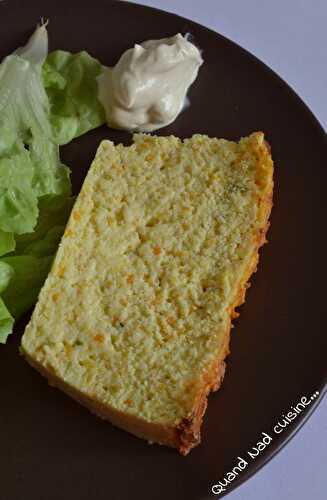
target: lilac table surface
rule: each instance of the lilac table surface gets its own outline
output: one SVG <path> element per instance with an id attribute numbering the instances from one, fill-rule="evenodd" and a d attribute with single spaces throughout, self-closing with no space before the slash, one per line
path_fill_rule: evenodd
<path id="1" fill-rule="evenodd" d="M 327 37 L 327 0 L 317 0 L 311 2 L 304 0 L 218 0 L 141 0 L 135 2 L 173 12 L 198 22 L 220 33 L 250 51 L 274 70 L 297 92 L 311 109 L 326 131 L 327 128 L 327 68 L 326 59 Z M 230 500 L 327 500 L 327 398 L 325 398 L 305 425 L 278 455 L 249 480 L 226 496 Z M 214 483 L 218 478 L 212 478 Z"/>

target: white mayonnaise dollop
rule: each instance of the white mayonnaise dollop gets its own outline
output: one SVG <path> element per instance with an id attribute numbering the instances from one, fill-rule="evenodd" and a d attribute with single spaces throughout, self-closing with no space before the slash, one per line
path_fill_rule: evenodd
<path id="1" fill-rule="evenodd" d="M 108 125 L 113 128 L 148 132 L 156 130 L 173 122 L 185 105 L 187 91 L 196 78 L 203 60 L 197 47 L 180 34 L 172 37 L 158 40 L 151 40 L 138 44 L 124 53 L 114 68 L 104 68 L 102 74 L 98 77 L 99 99 L 105 108 Z"/>

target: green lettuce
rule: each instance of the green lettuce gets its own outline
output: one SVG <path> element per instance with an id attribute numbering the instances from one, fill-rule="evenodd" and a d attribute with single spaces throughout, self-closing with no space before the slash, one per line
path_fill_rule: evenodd
<path id="1" fill-rule="evenodd" d="M 16 247 L 13 255 L 31 255 L 42 256 L 54 254 L 60 241 L 63 232 L 74 202 L 74 197 L 55 196 L 53 197 L 43 197 L 38 204 L 40 208 L 38 222 L 33 232 L 16 236 Z"/>
<path id="2" fill-rule="evenodd" d="M 37 299 L 39 292 L 50 269 L 53 260 L 53 256 L 38 257 L 33 255 L 22 255 L 3 258 L 2 263 L 7 264 L 11 269 L 13 273 L 8 286 L 2 293 L 2 298 L 11 314 L 14 318 L 18 318 L 25 312 L 33 306 Z"/>
<path id="3" fill-rule="evenodd" d="M 16 244 L 14 234 L 11 232 L 0 231 L 0 256 L 1 256 L 15 250 Z"/>
<path id="4" fill-rule="evenodd" d="M 50 118 L 57 143 L 62 145 L 68 143 L 73 139 L 105 123 L 105 114 L 104 109 L 97 97 L 98 88 L 96 79 L 100 74 L 102 70 L 102 66 L 99 62 L 84 51 L 74 54 L 61 50 L 57 50 L 49 54 L 43 67 L 43 81 L 50 102 L 51 110 Z"/>
<path id="5" fill-rule="evenodd" d="M 8 310 L 4 303 L 0 297 L 0 343 L 5 343 L 9 334 L 11 333 L 14 322 L 14 319 Z M 14 273 L 13 268 L 7 263 L 0 261 L 0 294 L 7 288 Z"/>
<path id="6" fill-rule="evenodd" d="M 101 70 L 101 64 L 85 52 L 74 55 L 60 50 L 48 55 L 48 39 L 46 24 L 38 27 L 26 45 L 5 58 L 0 65 L 0 343 L 5 343 L 16 319 L 33 306 L 50 268 L 73 204 L 71 193 L 70 170 L 60 161 L 59 146 L 104 123 L 104 111 L 97 98 L 97 77 Z"/>
<path id="7" fill-rule="evenodd" d="M 9 335 L 12 331 L 14 323 L 14 319 L 12 315 L 10 313 L 4 303 L 2 299 L 0 297 L 0 343 L 4 343 L 6 342 Z"/>

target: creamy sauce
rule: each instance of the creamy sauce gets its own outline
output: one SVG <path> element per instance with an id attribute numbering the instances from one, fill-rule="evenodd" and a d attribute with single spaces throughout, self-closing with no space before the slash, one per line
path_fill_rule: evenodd
<path id="1" fill-rule="evenodd" d="M 158 40 L 151 40 L 138 44 L 124 53 L 114 67 L 104 69 L 98 80 L 99 94 L 99 99 L 105 108 L 108 125 L 113 128 L 148 132 L 156 130 L 173 122 L 185 106 L 187 91 L 196 78 L 203 60 L 197 47 L 180 34 L 172 37 Z"/>

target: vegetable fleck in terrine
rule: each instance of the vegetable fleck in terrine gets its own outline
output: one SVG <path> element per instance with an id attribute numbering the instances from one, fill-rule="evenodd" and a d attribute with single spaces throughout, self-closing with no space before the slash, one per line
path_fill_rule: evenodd
<path id="1" fill-rule="evenodd" d="M 22 339 L 22 351 L 28 361 L 54 384 L 100 416 L 141 438 L 175 447 L 184 455 L 199 442 L 201 422 L 206 408 L 208 392 L 218 389 L 224 374 L 224 360 L 229 350 L 229 335 L 235 308 L 243 302 L 247 281 L 257 265 L 259 248 L 264 242 L 272 203 L 273 163 L 263 133 L 258 132 L 236 142 L 196 135 L 183 141 L 175 137 L 160 137 L 137 134 L 130 148 L 107 141 L 101 143 L 75 204 L 51 270 Z"/>

